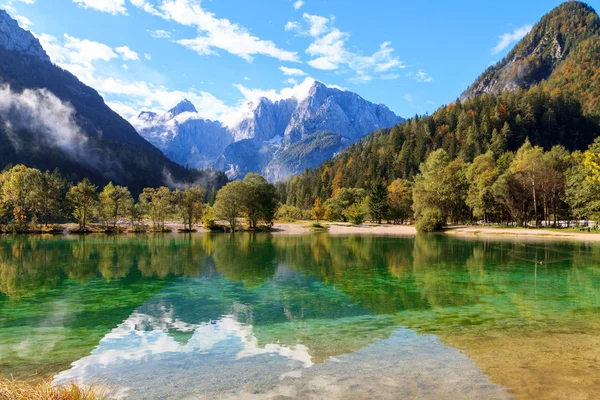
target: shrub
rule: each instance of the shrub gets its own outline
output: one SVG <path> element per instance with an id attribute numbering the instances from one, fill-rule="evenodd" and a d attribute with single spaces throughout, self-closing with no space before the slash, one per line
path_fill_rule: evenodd
<path id="1" fill-rule="evenodd" d="M 416 222 L 416 228 L 418 232 L 433 232 L 440 231 L 443 227 L 443 223 L 442 216 L 439 210 L 435 209 L 427 208 Z"/>
<path id="2" fill-rule="evenodd" d="M 363 224 L 365 220 L 367 212 L 365 204 L 362 202 L 360 203 L 356 203 L 350 206 L 344 211 L 344 215 L 352 224 L 359 225 Z"/>
<path id="3" fill-rule="evenodd" d="M 211 230 L 215 230 L 217 227 L 216 220 L 214 216 L 214 212 L 212 207 L 207 207 L 204 214 L 203 218 L 203 222 L 204 228 Z"/>

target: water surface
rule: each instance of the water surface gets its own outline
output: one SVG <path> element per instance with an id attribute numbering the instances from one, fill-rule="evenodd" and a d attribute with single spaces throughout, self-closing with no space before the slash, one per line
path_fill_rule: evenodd
<path id="1" fill-rule="evenodd" d="M 84 383 L 99 382 L 111 388 L 117 397 L 169 399 L 307 397 L 338 398 L 541 398 L 594 399 L 600 392 L 600 245 L 552 241 L 468 240 L 438 236 L 410 238 L 370 237 L 332 237 L 325 234 L 295 236 L 199 235 L 3 238 L 0 242 L 0 367 L 3 374 L 29 379 L 52 377 L 58 383 L 74 380 Z"/>

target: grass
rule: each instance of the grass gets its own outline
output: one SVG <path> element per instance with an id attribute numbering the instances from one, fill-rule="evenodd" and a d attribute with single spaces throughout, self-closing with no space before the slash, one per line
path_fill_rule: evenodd
<path id="1" fill-rule="evenodd" d="M 51 382 L 47 381 L 43 381 L 39 383 L 32 383 L 14 379 L 0 378 L 0 400 L 103 400 L 108 399 L 108 395 L 106 391 L 96 386 L 83 387 L 73 383 L 57 386 L 53 386 Z"/>

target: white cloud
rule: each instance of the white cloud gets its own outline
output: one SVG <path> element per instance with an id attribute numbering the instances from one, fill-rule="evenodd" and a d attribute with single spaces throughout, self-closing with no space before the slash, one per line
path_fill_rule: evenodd
<path id="1" fill-rule="evenodd" d="M 120 54 L 122 59 L 125 60 L 131 60 L 135 61 L 140 59 L 138 54 L 137 53 L 126 46 L 123 46 L 116 48 L 116 52 Z"/>
<path id="2" fill-rule="evenodd" d="M 240 92 L 248 102 L 257 102 L 260 98 L 264 97 L 274 101 L 276 101 L 293 97 L 299 100 L 302 100 L 309 96 L 309 91 L 315 82 L 315 80 L 311 78 L 305 78 L 303 82 L 298 84 L 295 80 L 293 86 L 284 88 L 279 91 L 272 89 L 265 90 L 263 89 L 251 89 L 239 84 L 234 85 Z"/>
<path id="3" fill-rule="evenodd" d="M 160 30 L 148 30 L 148 31 L 153 38 L 170 38 L 171 36 L 171 32 L 158 29 Z"/>
<path id="4" fill-rule="evenodd" d="M 144 54 L 144 58 L 146 61 L 150 61 L 152 60 L 152 56 L 150 54 L 146 53 Z"/>
<path id="5" fill-rule="evenodd" d="M 323 70 L 338 70 L 342 72 L 353 71 L 355 76 L 351 77 L 350 81 L 354 83 L 364 83 L 373 80 L 375 75 L 384 74 L 388 80 L 397 69 L 406 68 L 404 64 L 395 54 L 390 41 L 383 42 L 377 51 L 368 57 L 350 50 L 345 44 L 350 37 L 349 33 L 341 31 L 333 26 L 334 16 L 326 17 L 304 13 L 302 22 L 289 22 L 285 27 L 287 31 L 295 31 L 302 35 L 309 36 L 314 39 L 306 50 L 307 54 L 313 58 L 307 62 L 312 68 Z"/>
<path id="6" fill-rule="evenodd" d="M 115 52 L 108 46 L 101 43 L 76 38 L 65 34 L 62 40 L 47 34 L 36 35 L 54 63 L 76 75 L 83 83 L 94 88 L 104 96 L 110 106 L 125 118 L 131 121 L 138 114 L 141 109 L 151 109 L 159 112 L 168 110 L 184 98 L 188 99 L 194 103 L 202 117 L 220 121 L 228 122 L 228 116 L 236 114 L 237 107 L 231 107 L 207 92 L 192 90 L 185 91 L 171 90 L 165 87 L 140 80 L 129 80 L 111 74 L 110 69 L 96 67 L 95 63 L 99 61 L 109 61 L 119 58 Z M 120 65 L 122 71 L 127 69 Z"/>
<path id="7" fill-rule="evenodd" d="M 125 64 L 124 63 L 121 67 L 126 71 L 130 68 Z"/>
<path id="8" fill-rule="evenodd" d="M 251 62 L 254 55 L 264 55 L 284 61 L 299 62 L 297 53 L 278 48 L 271 40 L 263 40 L 253 35 L 245 28 L 226 19 L 217 18 L 214 13 L 204 10 L 198 0 L 159 0 L 155 4 L 145 0 L 131 0 L 132 4 L 150 13 L 161 17 L 166 20 L 173 21 L 185 26 L 195 27 L 198 32 L 198 37 L 176 41 L 201 55 L 217 54 L 216 50 L 223 50 Z"/>
<path id="9" fill-rule="evenodd" d="M 35 4 L 35 0 L 17 0 L 20 2 L 26 4 L 31 5 Z"/>
<path id="10" fill-rule="evenodd" d="M 85 8 L 94 9 L 98 11 L 109 13 L 114 15 L 119 14 L 127 15 L 127 11 L 125 7 L 125 0 L 73 0 L 73 2 L 81 7 Z"/>
<path id="11" fill-rule="evenodd" d="M 419 69 L 417 73 L 413 73 L 413 72 L 407 74 L 406 76 L 420 83 L 429 83 L 433 82 L 433 78 L 430 76 L 424 71 L 420 69 Z"/>
<path id="12" fill-rule="evenodd" d="M 298 10 L 299 9 L 304 5 L 304 1 L 302 0 L 298 0 L 296 1 L 295 1 L 293 5 L 294 9 Z"/>
<path id="13" fill-rule="evenodd" d="M 14 17 L 22 28 L 27 29 L 34 24 L 27 18 L 27 17 L 19 15 L 17 15 Z"/>
<path id="14" fill-rule="evenodd" d="M 285 31 L 292 31 L 297 30 L 300 28 L 300 24 L 298 22 L 292 21 L 288 21 L 284 27 Z"/>
<path id="15" fill-rule="evenodd" d="M 317 37 L 321 35 L 329 30 L 328 26 L 330 22 L 333 22 L 334 18 L 332 15 L 331 19 L 326 17 L 304 13 L 303 18 L 309 25 L 308 33 L 310 36 Z"/>
<path id="16" fill-rule="evenodd" d="M 299 84 L 298 83 L 297 80 L 293 78 L 290 78 L 286 80 L 282 83 L 284 83 L 295 86 Z"/>
<path id="17" fill-rule="evenodd" d="M 499 37 L 499 42 L 492 51 L 492 55 L 500 53 L 510 45 L 520 40 L 530 32 L 532 28 L 532 25 L 525 25 L 521 27 L 516 29 L 512 32 L 505 33 Z"/>
<path id="18" fill-rule="evenodd" d="M 411 93 L 406 93 L 405 95 L 404 93 L 403 99 L 408 102 L 411 103 L 413 103 L 413 97 Z"/>
<path id="19" fill-rule="evenodd" d="M 279 69 L 284 75 L 289 76 L 306 76 L 307 74 L 303 71 L 299 69 L 295 68 L 289 68 L 284 66 L 280 66 Z"/>

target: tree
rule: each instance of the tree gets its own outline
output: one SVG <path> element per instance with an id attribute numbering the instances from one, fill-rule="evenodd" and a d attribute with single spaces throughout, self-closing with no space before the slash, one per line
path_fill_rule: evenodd
<path id="1" fill-rule="evenodd" d="M 539 226 L 539 219 L 538 206 L 540 198 L 541 181 L 544 170 L 543 159 L 543 148 L 536 146 L 532 146 L 528 139 L 517 152 L 509 170 L 519 182 L 521 185 L 531 196 L 533 207 L 533 212 L 536 226 Z"/>
<path id="2" fill-rule="evenodd" d="M 133 199 L 128 189 L 121 186 L 116 186 L 110 181 L 104 188 L 99 197 L 99 213 L 103 223 L 106 226 L 112 223 L 112 229 L 115 230 L 119 219 L 128 216 Z"/>
<path id="3" fill-rule="evenodd" d="M 243 183 L 245 185 L 244 200 L 244 209 L 250 229 L 256 229 L 259 221 L 263 221 L 267 224 L 271 224 L 275 216 L 277 210 L 278 200 L 276 187 L 268 182 L 261 176 L 257 174 L 251 173 L 244 178 Z"/>
<path id="4" fill-rule="evenodd" d="M 317 198 L 314 203 L 312 210 L 312 216 L 317 220 L 317 224 L 318 224 L 325 214 L 325 207 L 323 206 L 320 198 Z"/>
<path id="5" fill-rule="evenodd" d="M 166 219 L 172 211 L 172 194 L 169 188 L 163 186 L 157 189 L 151 188 L 145 188 L 139 197 L 139 201 L 147 212 L 153 224 L 153 231 L 165 231 L 165 223 Z"/>
<path id="6" fill-rule="evenodd" d="M 216 228 L 216 222 L 214 214 L 214 211 L 212 207 L 208 206 L 205 211 L 203 217 L 203 225 L 205 229 L 207 229 L 212 230 Z"/>
<path id="7" fill-rule="evenodd" d="M 227 220 L 232 231 L 235 231 L 238 219 L 242 216 L 246 202 L 246 185 L 241 181 L 235 181 L 229 183 L 218 192 L 214 206 L 215 215 L 218 219 Z"/>
<path id="8" fill-rule="evenodd" d="M 80 182 L 71 188 L 68 193 L 67 198 L 73 206 L 75 216 L 79 225 L 79 230 L 83 232 L 86 230 L 87 224 L 91 219 L 98 203 L 97 186 L 91 184 L 91 183 L 86 177 Z"/>
<path id="9" fill-rule="evenodd" d="M 40 171 L 36 169 L 28 168 L 23 165 L 17 165 L 2 173 L 1 180 L 1 194 L 0 198 L 4 209 L 12 213 L 14 222 L 19 230 L 26 229 L 28 219 L 38 211 L 38 205 L 39 191 L 41 187 L 42 175 Z"/>
<path id="10" fill-rule="evenodd" d="M 493 195 L 492 188 L 498 177 L 496 166 L 492 152 L 477 156 L 469 166 L 466 171 L 466 177 L 470 184 L 467 194 L 466 203 L 471 209 L 475 217 L 483 219 L 486 223 L 491 221 L 495 206 L 495 200 Z"/>
<path id="11" fill-rule="evenodd" d="M 356 225 L 361 225 L 365 220 L 367 213 L 367 206 L 366 202 L 362 201 L 363 202 L 357 202 L 351 205 L 344 211 L 344 215 L 347 219 L 347 220 Z"/>
<path id="12" fill-rule="evenodd" d="M 386 185 L 381 182 L 377 182 L 372 188 L 369 195 L 368 200 L 368 207 L 371 217 L 380 225 L 387 214 L 388 208 L 388 189 Z"/>
<path id="13" fill-rule="evenodd" d="M 402 223 L 409 218 L 412 211 L 412 189 L 409 181 L 400 178 L 393 181 L 388 188 L 388 197 L 389 217 L 393 220 L 394 224 Z"/>
<path id="14" fill-rule="evenodd" d="M 204 205 L 203 202 L 205 195 L 204 190 L 198 185 L 191 186 L 187 186 L 182 190 L 176 190 L 174 194 L 175 204 L 177 210 L 183 222 L 184 229 L 191 231 L 194 225 L 200 221 L 202 217 Z"/>
<path id="15" fill-rule="evenodd" d="M 54 170 L 54 172 L 47 171 L 40 176 L 39 188 L 35 192 L 35 200 L 40 222 L 47 226 L 51 219 L 60 217 L 63 211 L 63 200 L 66 193 L 66 185 L 58 170 Z"/>
<path id="16" fill-rule="evenodd" d="M 465 173 L 467 167 L 462 159 L 450 160 L 445 150 L 439 149 L 429 155 L 421 167 L 421 174 L 416 177 L 413 190 L 413 209 L 417 220 L 422 216 L 425 210 L 438 210 L 444 224 L 451 218 L 455 223 L 465 219 L 465 200 L 467 195 L 468 185 Z"/>

